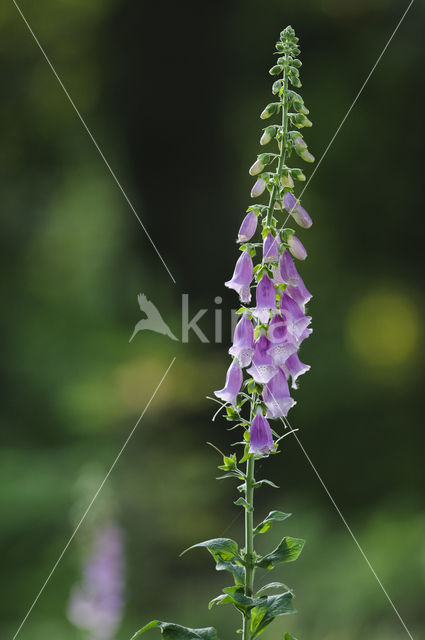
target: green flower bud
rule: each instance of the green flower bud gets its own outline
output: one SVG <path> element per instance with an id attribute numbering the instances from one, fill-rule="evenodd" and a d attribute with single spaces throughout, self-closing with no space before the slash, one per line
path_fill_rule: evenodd
<path id="1" fill-rule="evenodd" d="M 276 134 L 276 128 L 273 126 L 268 126 L 270 127 L 266 127 L 261 137 L 260 142 L 261 146 L 268 144 Z"/>
<path id="2" fill-rule="evenodd" d="M 294 183 L 292 178 L 290 174 L 288 173 L 287 175 L 283 174 L 281 177 L 280 182 L 283 187 L 287 187 L 291 189 L 294 188 Z"/>
<path id="3" fill-rule="evenodd" d="M 289 77 L 291 83 L 294 87 L 299 88 L 303 85 L 302 84 L 298 77 L 292 76 Z"/>
<path id="4" fill-rule="evenodd" d="M 277 42 L 276 45 L 276 50 L 279 52 L 283 52 L 284 50 L 284 46 L 281 42 Z"/>
<path id="5" fill-rule="evenodd" d="M 306 179 L 306 178 L 301 169 L 297 168 L 295 168 L 291 170 L 291 176 L 295 179 L 299 181 L 303 181 L 303 183 Z"/>
<path id="6" fill-rule="evenodd" d="M 292 61 L 292 65 L 297 68 L 300 68 L 302 66 L 302 62 L 298 59 L 295 59 Z"/>
<path id="7" fill-rule="evenodd" d="M 284 80 L 280 79 L 274 82 L 272 86 L 272 92 L 275 96 L 278 93 L 283 85 L 283 81 Z"/>
<path id="8" fill-rule="evenodd" d="M 269 74 L 272 75 L 278 75 L 283 71 L 283 67 L 282 66 L 277 64 L 278 65 L 274 65 L 271 69 L 270 67 Z"/>
<path id="9" fill-rule="evenodd" d="M 315 158 L 307 149 L 299 154 L 300 156 L 305 162 L 312 163 L 315 161 Z"/>
<path id="10" fill-rule="evenodd" d="M 306 127 L 312 127 L 312 123 L 304 114 L 300 113 L 299 113 L 292 116 L 292 121 L 295 126 L 299 128 Z"/>
<path id="11" fill-rule="evenodd" d="M 296 111 L 305 115 L 309 114 L 309 112 L 308 108 L 305 107 L 304 103 L 294 100 L 293 102 L 293 106 Z"/>
<path id="12" fill-rule="evenodd" d="M 265 108 L 261 114 L 260 117 L 262 119 L 266 119 L 277 113 L 280 107 L 280 103 L 276 102 L 274 103 L 269 103 Z"/>

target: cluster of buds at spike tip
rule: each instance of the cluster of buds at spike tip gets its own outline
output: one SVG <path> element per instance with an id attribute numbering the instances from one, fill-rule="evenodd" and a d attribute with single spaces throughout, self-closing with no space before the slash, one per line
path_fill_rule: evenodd
<path id="1" fill-rule="evenodd" d="M 269 421 L 284 419 L 295 402 L 289 388 L 297 389 L 299 377 L 311 368 L 299 360 L 299 351 L 303 342 L 312 332 L 306 306 L 311 296 L 296 268 L 294 260 L 305 261 L 308 252 L 293 229 L 285 226 L 289 218 L 304 230 L 311 226 L 313 220 L 294 194 L 295 183 L 306 179 L 301 167 L 290 167 L 291 156 L 310 162 L 315 161 L 298 129 L 311 126 L 304 100 L 294 89 L 301 87 L 298 39 L 290 26 L 281 32 L 276 48 L 277 59 L 269 72 L 274 78 L 272 92 L 276 99 L 265 107 L 261 114 L 261 120 L 279 116 L 280 122 L 265 126 L 259 142 L 263 146 L 275 141 L 277 147 L 276 152 L 261 153 L 248 171 L 256 180 L 251 191 L 252 199 L 267 194 L 268 202 L 250 206 L 239 230 L 238 237 L 242 252 L 236 264 L 233 276 L 225 285 L 235 290 L 244 306 L 240 310 L 241 318 L 235 329 L 234 340 L 229 352 L 233 359 L 228 371 L 224 388 L 214 393 L 227 405 L 228 420 L 237 422 L 245 427 L 245 455 L 265 456 L 276 451 L 275 428 Z M 262 243 L 253 239 L 260 227 L 262 234 Z"/>

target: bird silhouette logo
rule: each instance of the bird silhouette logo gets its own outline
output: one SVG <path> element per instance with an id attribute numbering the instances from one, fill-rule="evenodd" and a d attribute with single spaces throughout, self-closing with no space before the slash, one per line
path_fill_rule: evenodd
<path id="1" fill-rule="evenodd" d="M 136 324 L 132 335 L 129 340 L 130 343 L 139 331 L 146 330 L 154 331 L 163 335 L 166 335 L 173 340 L 178 341 L 178 339 L 172 332 L 153 303 L 149 300 L 147 298 L 144 294 L 140 293 L 137 297 L 138 303 L 141 310 L 147 317 L 141 320 Z"/>

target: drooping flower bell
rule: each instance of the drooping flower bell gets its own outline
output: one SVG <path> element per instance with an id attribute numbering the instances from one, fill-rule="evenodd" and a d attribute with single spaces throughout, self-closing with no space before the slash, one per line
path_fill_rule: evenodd
<path id="1" fill-rule="evenodd" d="M 287 330 L 296 340 L 300 339 L 305 329 L 307 328 L 311 321 L 311 317 L 305 315 L 296 302 L 290 297 L 286 291 L 282 293 L 280 305 L 281 314 L 285 317 Z"/>
<path id="2" fill-rule="evenodd" d="M 292 384 L 291 385 L 294 390 L 298 388 L 297 382 L 297 378 L 301 375 L 310 370 L 310 365 L 305 364 L 301 362 L 299 358 L 297 353 L 293 353 L 286 361 L 284 364 L 283 369 L 287 377 L 291 376 L 292 380 Z"/>
<path id="3" fill-rule="evenodd" d="M 242 368 L 248 366 L 251 362 L 254 351 L 254 329 L 251 321 L 248 316 L 244 314 L 243 316 L 236 326 L 234 333 L 233 344 L 229 351 L 229 353 L 235 357 Z"/>
<path id="4" fill-rule="evenodd" d="M 297 303 L 301 310 L 305 313 L 305 306 L 309 301 L 312 297 L 312 295 L 306 287 L 302 279 L 301 278 L 296 286 L 289 285 L 286 290 L 292 299 Z"/>
<path id="5" fill-rule="evenodd" d="M 268 276 L 267 274 L 264 274 L 257 286 L 256 295 L 256 306 L 252 312 L 254 316 L 258 318 L 260 322 L 265 323 L 269 320 L 271 311 L 276 311 L 276 297 L 275 286 L 272 280 Z"/>
<path id="6" fill-rule="evenodd" d="M 255 183 L 251 190 L 251 197 L 259 197 L 265 190 L 266 186 L 266 182 L 263 178 L 259 178 Z"/>
<path id="7" fill-rule="evenodd" d="M 264 416 L 262 411 L 259 407 L 255 416 L 250 426 L 249 435 L 250 433 L 250 439 L 249 452 L 255 454 L 266 455 L 274 450 L 273 435 L 269 424 L 267 420 Z"/>
<path id="8" fill-rule="evenodd" d="M 257 223 L 258 221 L 257 216 L 253 210 L 252 210 L 247 213 L 239 229 L 237 242 L 242 243 L 250 240 L 255 233 L 257 228 Z"/>
<path id="9" fill-rule="evenodd" d="M 298 350 L 298 340 L 293 337 L 288 331 L 286 327 L 286 322 L 280 314 L 275 314 L 269 325 L 269 348 L 268 353 L 275 365 L 283 366 L 290 356 Z"/>
<path id="10" fill-rule="evenodd" d="M 232 279 L 229 281 L 225 282 L 225 286 L 234 290 L 239 294 L 241 302 L 248 303 L 251 299 L 250 287 L 253 277 L 253 265 L 252 260 L 248 252 L 244 251 L 241 255 L 236 263 Z"/>
<path id="11" fill-rule="evenodd" d="M 277 373 L 277 368 L 269 351 L 271 345 L 263 329 L 262 328 L 260 336 L 255 343 L 254 354 L 251 367 L 246 371 L 258 383 L 263 384 L 268 382 Z"/>
<path id="12" fill-rule="evenodd" d="M 284 283 L 288 285 L 298 285 L 300 278 L 299 274 L 296 268 L 293 260 L 291 256 L 288 251 L 284 251 L 281 257 L 279 264 L 281 278 Z"/>
<path id="13" fill-rule="evenodd" d="M 279 236 L 275 237 L 269 232 L 265 238 L 263 244 L 263 263 L 277 262 L 279 259 L 279 247 L 278 243 L 280 240 Z"/>
<path id="14" fill-rule="evenodd" d="M 312 220 L 307 212 L 298 202 L 294 196 L 289 190 L 284 195 L 283 201 L 284 207 L 288 213 L 292 216 L 299 226 L 306 228 L 310 228 L 312 224 Z"/>
<path id="15" fill-rule="evenodd" d="M 222 390 L 214 391 L 215 395 L 222 400 L 231 404 L 235 407 L 236 405 L 236 399 L 242 385 L 243 377 L 242 371 L 238 362 L 235 358 L 227 370 L 225 386 Z"/>
<path id="16" fill-rule="evenodd" d="M 263 390 L 262 396 L 267 408 L 267 418 L 274 418 L 285 417 L 292 406 L 294 406 L 295 402 L 290 396 L 287 380 L 284 372 L 279 368 L 276 374 L 265 386 Z"/>

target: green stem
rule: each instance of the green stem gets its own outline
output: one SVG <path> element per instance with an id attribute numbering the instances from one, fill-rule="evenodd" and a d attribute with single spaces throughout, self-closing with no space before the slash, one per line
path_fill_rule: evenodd
<path id="1" fill-rule="evenodd" d="M 280 141 L 281 145 L 277 171 L 278 180 L 280 180 L 283 168 L 285 164 L 287 136 L 288 122 L 288 99 L 287 101 L 288 87 L 287 56 L 285 53 L 285 62 L 283 72 L 284 89 L 282 99 L 282 137 Z M 266 221 L 267 223 L 267 227 L 271 227 L 274 207 L 277 198 L 278 190 L 278 186 L 274 183 L 270 197 Z"/>
<path id="2" fill-rule="evenodd" d="M 246 469 L 246 478 L 245 499 L 249 506 L 245 511 L 245 545 L 246 557 L 245 580 L 245 595 L 252 597 L 253 593 L 255 566 L 253 525 L 254 503 L 254 488 L 255 480 L 254 476 L 255 462 L 253 455 L 248 458 Z M 244 613 L 243 636 L 243 640 L 250 640 L 251 634 L 250 627 L 251 615 L 250 611 Z"/>

